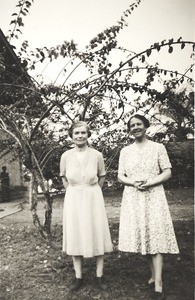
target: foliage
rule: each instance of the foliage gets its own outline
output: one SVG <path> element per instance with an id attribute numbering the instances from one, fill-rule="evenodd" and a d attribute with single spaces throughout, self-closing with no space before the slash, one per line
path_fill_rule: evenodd
<path id="1" fill-rule="evenodd" d="M 172 81 L 166 84 L 165 91 L 166 97 L 164 101 L 156 105 L 158 112 L 153 115 L 153 119 L 154 118 L 164 117 L 165 121 L 165 125 L 164 131 L 159 133 L 159 137 L 162 141 L 162 138 L 168 138 L 169 141 L 181 141 L 186 140 L 190 135 L 193 136 L 194 130 L 194 92 L 192 88 L 188 92 L 186 88 L 181 91 L 177 92 L 177 90 L 175 90 L 175 86 L 174 81 Z M 158 134 L 156 134 L 157 139 Z"/>
<path id="2" fill-rule="evenodd" d="M 15 6 L 18 8 L 18 12 L 13 13 L 12 16 L 13 18 L 10 23 L 10 28 L 8 32 L 9 36 L 8 37 L 9 42 L 12 38 L 14 38 L 18 39 L 19 36 L 17 35 L 22 34 L 21 27 L 24 27 L 23 18 L 28 15 L 30 9 L 32 4 L 33 4 L 34 0 L 27 0 L 29 1 L 23 0 L 19 0 L 17 5 Z M 14 27 L 11 29 L 12 25 Z"/>
<path id="3" fill-rule="evenodd" d="M 189 186 L 193 187 L 194 183 L 194 141 L 192 140 L 187 140 L 189 141 L 177 142 L 169 142 L 166 146 L 172 165 L 172 178 L 166 184 L 166 186 L 171 187 L 189 187 Z"/>
<path id="4" fill-rule="evenodd" d="M 52 199 L 44 181 L 52 178 L 59 182 L 59 178 L 57 176 L 60 153 L 72 146 L 67 135 L 67 129 L 73 121 L 80 119 L 88 122 L 94 133 L 92 144 L 103 152 L 106 158 L 106 164 L 111 176 L 115 176 L 116 162 L 120 147 L 124 146 L 128 141 L 123 127 L 130 115 L 138 110 L 149 116 L 154 116 L 154 108 L 161 110 L 171 106 L 176 115 L 180 114 L 180 108 L 184 106 L 179 102 L 187 99 L 185 94 L 177 96 L 174 89 L 169 88 L 165 80 L 172 79 L 171 85 L 174 81 L 174 88 L 184 84 L 193 85 L 193 80 L 188 73 L 192 70 L 193 65 L 183 74 L 170 70 L 163 70 L 158 64 L 152 65 L 147 64 L 147 57 L 166 48 L 169 53 L 174 53 L 174 47 L 180 47 L 183 52 L 185 47 L 191 47 L 194 52 L 194 42 L 183 40 L 182 38 L 165 40 L 155 43 L 148 48 L 136 53 L 118 47 L 117 42 L 118 35 L 128 23 L 127 19 L 141 4 L 141 0 L 135 0 L 125 11 L 117 24 L 103 31 L 91 40 L 84 51 L 79 50 L 73 40 L 51 48 L 45 47 L 41 49 L 29 50 L 28 41 L 23 42 L 18 54 L 25 72 L 30 72 L 41 64 L 45 67 L 59 59 L 63 60 L 63 67 L 53 83 L 46 83 L 43 78 L 40 83 L 33 78 L 31 84 L 9 82 L 5 81 L 7 69 L 3 70 L 1 75 L 3 79 L 0 84 L 2 90 L 13 100 L 6 105 L 0 105 L 0 116 L 1 128 L 13 138 L 22 150 L 23 161 L 30 174 L 31 182 L 31 192 L 37 189 L 37 185 L 40 185 L 45 195 L 46 203 L 46 223 L 42 226 L 36 213 L 37 197 L 33 193 L 31 197 L 33 220 L 43 235 L 45 229 L 50 236 L 50 228 L 52 209 Z M 13 14 L 13 19 L 11 23 L 12 29 L 9 36 L 10 43 L 21 34 L 21 29 L 24 25 L 23 19 L 28 13 L 33 1 L 20 0 L 17 5 L 19 12 Z M 189 109 L 188 118 L 190 131 L 192 127 L 191 109 L 192 107 L 190 99 L 190 106 L 182 110 L 182 119 L 186 118 L 185 112 Z M 120 53 L 124 57 L 117 59 L 116 53 Z M 142 75 L 142 80 L 137 79 L 139 71 Z M 180 122 L 180 129 L 187 126 Z M 81 74 L 78 81 L 77 74 Z M 165 89 L 162 93 L 162 88 L 166 85 Z M 179 105 L 175 110 L 175 104 Z M 113 54 L 115 58 L 113 63 Z M 161 84 L 156 86 L 157 82 Z"/>

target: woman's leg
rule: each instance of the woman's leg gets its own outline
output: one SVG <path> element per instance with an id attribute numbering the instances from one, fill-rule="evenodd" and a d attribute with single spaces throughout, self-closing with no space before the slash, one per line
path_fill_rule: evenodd
<path id="1" fill-rule="evenodd" d="M 155 291 L 158 292 L 162 292 L 162 276 L 163 262 L 163 258 L 162 254 L 158 253 L 160 254 L 152 255 L 152 260 L 154 268 L 155 280 Z"/>
<path id="2" fill-rule="evenodd" d="M 152 256 L 151 255 L 147 255 L 147 258 L 149 263 L 151 274 L 151 276 L 148 282 L 148 284 L 150 284 L 154 282 L 155 280 L 155 272 L 153 263 Z"/>
<path id="3" fill-rule="evenodd" d="M 102 256 L 97 256 L 96 261 L 96 277 L 101 277 L 103 274 L 104 260 L 104 255 L 100 255 Z"/>
<path id="4" fill-rule="evenodd" d="M 81 280 L 82 276 L 82 257 L 80 256 L 74 256 L 72 257 L 73 261 L 73 264 L 75 272 L 75 276 L 76 278 L 80 278 Z"/>
<path id="5" fill-rule="evenodd" d="M 71 288 L 70 290 L 73 292 L 76 291 L 78 291 L 81 287 L 83 283 L 82 276 L 82 257 L 80 256 L 74 256 L 72 257 L 73 261 L 73 265 L 74 267 L 76 280 L 74 284 Z"/>
<path id="6" fill-rule="evenodd" d="M 96 272 L 97 284 L 100 289 L 104 291 L 107 290 L 107 286 L 104 281 L 103 276 L 104 259 L 104 255 L 100 255 L 102 256 L 97 256 L 96 259 Z"/>

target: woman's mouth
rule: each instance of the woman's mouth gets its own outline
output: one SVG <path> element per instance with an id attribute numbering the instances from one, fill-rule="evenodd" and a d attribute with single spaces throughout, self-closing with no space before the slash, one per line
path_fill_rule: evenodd
<path id="1" fill-rule="evenodd" d="M 141 133 L 143 131 L 139 130 L 138 131 L 134 131 L 134 133 Z"/>

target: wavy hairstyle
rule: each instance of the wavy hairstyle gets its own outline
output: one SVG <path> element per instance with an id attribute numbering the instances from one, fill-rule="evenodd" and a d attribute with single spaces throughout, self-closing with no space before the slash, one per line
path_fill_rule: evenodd
<path id="1" fill-rule="evenodd" d="M 142 121 L 144 125 L 145 128 L 149 128 L 150 127 L 150 123 L 149 123 L 148 119 L 147 119 L 143 116 L 138 114 L 134 114 L 136 115 L 131 116 L 128 122 L 127 123 L 127 127 L 129 132 L 130 130 L 130 124 L 132 119 L 135 118 L 136 118 Z"/>
<path id="2" fill-rule="evenodd" d="M 86 127 L 88 135 L 89 138 L 91 135 L 90 129 L 88 124 L 86 122 L 82 121 L 77 121 L 79 122 L 74 122 L 71 126 L 68 131 L 69 136 L 72 138 L 72 135 L 73 131 L 75 128 L 83 126 Z"/>

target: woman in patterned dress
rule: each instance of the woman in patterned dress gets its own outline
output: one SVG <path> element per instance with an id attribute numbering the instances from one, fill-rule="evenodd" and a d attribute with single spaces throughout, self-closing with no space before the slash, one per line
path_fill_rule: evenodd
<path id="1" fill-rule="evenodd" d="M 146 134 L 146 130 L 150 125 L 148 120 L 143 116 L 136 114 L 128 122 L 128 129 L 135 139 L 134 143 L 122 149 L 120 154 L 118 176 L 119 181 L 124 184 L 124 189 L 121 207 L 119 235 L 119 250 L 129 252 L 140 253 L 147 256 L 149 260 L 151 272 L 151 277 L 146 286 L 155 288 L 155 293 L 154 295 L 156 299 L 164 299 L 164 295 L 162 287 L 162 279 L 163 253 L 169 253 L 176 254 L 179 252 L 167 201 L 165 194 L 164 189 L 162 184 L 171 177 L 171 165 L 164 145 L 159 143 L 153 142 L 147 139 Z"/>
<path id="2" fill-rule="evenodd" d="M 63 251 L 72 256 L 76 279 L 71 291 L 77 291 L 82 285 L 82 257 L 96 257 L 96 274 L 98 287 L 103 290 L 107 288 L 103 280 L 103 275 L 104 253 L 109 252 L 113 250 L 103 196 L 101 189 L 103 185 L 105 177 L 105 170 L 103 157 L 101 153 L 94 149 L 88 147 L 87 140 L 90 135 L 89 127 L 86 122 L 79 121 L 70 127 L 69 134 L 75 144 L 74 148 L 63 153 L 61 157 L 60 166 L 60 174 L 66 191 L 64 203 L 63 222 Z"/>

